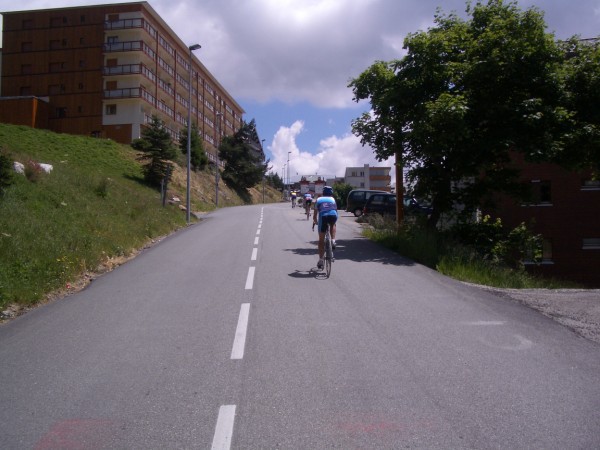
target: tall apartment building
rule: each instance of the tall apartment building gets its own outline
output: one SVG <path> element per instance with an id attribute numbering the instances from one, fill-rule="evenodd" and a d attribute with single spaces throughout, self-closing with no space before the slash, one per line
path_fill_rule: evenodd
<path id="1" fill-rule="evenodd" d="M 370 167 L 368 163 L 361 167 L 347 167 L 345 173 L 345 182 L 350 185 L 356 188 L 362 188 L 375 190 L 390 191 L 391 189 L 391 167 Z"/>
<path id="2" fill-rule="evenodd" d="M 210 157 L 219 143 L 220 136 L 233 134 L 242 124 L 243 109 L 204 66 L 189 48 L 161 18 L 146 1 L 139 2 L 12 12 L 3 12 L 0 121 L 11 123 L 20 122 L 33 126 L 41 120 L 36 115 L 47 115 L 46 128 L 59 132 L 108 138 L 127 144 L 140 136 L 143 126 L 148 123 L 153 115 L 160 117 L 175 139 L 186 124 L 190 107 L 192 122 L 196 122 Z"/>

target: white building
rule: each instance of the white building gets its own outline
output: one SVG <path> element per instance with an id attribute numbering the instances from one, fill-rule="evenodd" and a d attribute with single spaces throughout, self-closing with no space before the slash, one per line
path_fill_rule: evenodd
<path id="1" fill-rule="evenodd" d="M 361 188 L 377 190 L 390 191 L 391 189 L 391 178 L 390 174 L 392 167 L 370 167 L 368 163 L 362 167 L 347 167 L 345 173 L 345 182 L 355 188 Z"/>

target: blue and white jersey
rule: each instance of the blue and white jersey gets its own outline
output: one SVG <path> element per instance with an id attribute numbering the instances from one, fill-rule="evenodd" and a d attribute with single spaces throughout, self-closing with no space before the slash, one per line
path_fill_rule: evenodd
<path id="1" fill-rule="evenodd" d="M 316 202 L 315 207 L 318 212 L 320 217 L 333 215 L 337 217 L 337 205 L 335 199 L 332 197 L 327 196 L 323 196 L 318 198 Z"/>
<path id="2" fill-rule="evenodd" d="M 312 201 L 312 195 L 309 193 L 305 193 L 304 195 L 304 199 L 307 201 Z"/>

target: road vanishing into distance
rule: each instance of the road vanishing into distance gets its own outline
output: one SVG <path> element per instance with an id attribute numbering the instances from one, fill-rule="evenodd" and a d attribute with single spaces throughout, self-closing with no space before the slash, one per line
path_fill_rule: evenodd
<path id="1" fill-rule="evenodd" d="M 360 226 L 350 214 L 342 213 L 338 227 L 336 258 L 329 280 L 317 271 L 316 236 L 301 209 L 283 203 L 219 209 L 141 253 L 137 258 L 98 278 L 85 290 L 41 307 L 0 327 L 0 449 L 593 449 L 600 449 L 600 345 L 582 338 L 538 312 L 475 287 L 460 283 L 401 257 L 361 237 Z"/>

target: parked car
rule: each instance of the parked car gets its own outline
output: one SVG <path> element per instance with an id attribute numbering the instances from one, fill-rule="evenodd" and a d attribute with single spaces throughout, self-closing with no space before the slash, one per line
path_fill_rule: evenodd
<path id="1" fill-rule="evenodd" d="M 369 196 L 371 197 L 367 200 L 363 209 L 364 216 L 374 214 L 389 215 L 395 217 L 396 213 L 396 206 L 397 198 L 396 194 L 384 193 L 379 193 Z M 428 216 L 431 212 L 431 208 L 422 205 L 415 199 L 406 195 L 403 199 L 404 209 L 404 213 L 408 215 L 424 215 Z"/>
<path id="2" fill-rule="evenodd" d="M 395 194 L 387 193 L 375 193 L 377 194 L 372 194 L 366 202 L 363 208 L 362 214 L 366 216 L 374 214 L 387 215 L 395 216 L 396 212 L 396 206 L 397 198 Z"/>
<path id="3" fill-rule="evenodd" d="M 366 202 L 372 195 L 381 193 L 385 194 L 389 194 L 389 192 L 377 190 L 361 189 L 355 189 L 350 191 L 347 198 L 346 209 L 347 212 L 351 212 L 357 217 L 361 216 Z"/>

